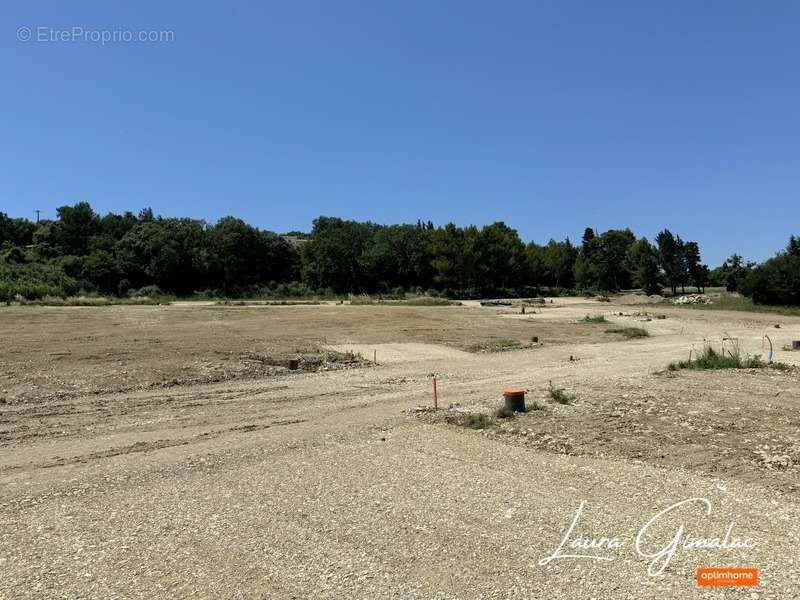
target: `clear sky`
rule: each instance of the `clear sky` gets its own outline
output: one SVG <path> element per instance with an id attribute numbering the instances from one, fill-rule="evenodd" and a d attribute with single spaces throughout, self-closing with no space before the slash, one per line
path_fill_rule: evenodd
<path id="1" fill-rule="evenodd" d="M 0 4 L 0 211 L 32 218 L 34 208 L 53 218 L 56 206 L 87 200 L 101 213 L 152 207 L 157 214 L 215 219 L 230 213 L 272 231 L 307 230 L 319 214 L 385 223 L 426 221 L 481 225 L 501 219 L 517 228 L 525 241 L 580 236 L 585 226 L 604 229 L 629 226 L 639 235 L 653 236 L 663 227 L 700 242 L 705 260 L 713 267 L 735 250 L 754 260 L 772 256 L 800 226 L 800 1 L 585 1 L 287 0 L 279 2 L 19 1 Z M 161 42 L 124 41 L 123 36 L 152 32 L 171 31 Z M 103 31 L 121 38 L 102 43 Z"/>

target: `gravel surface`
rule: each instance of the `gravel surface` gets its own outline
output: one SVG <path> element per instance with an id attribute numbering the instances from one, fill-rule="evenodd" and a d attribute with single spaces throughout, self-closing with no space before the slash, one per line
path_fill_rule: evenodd
<path id="1" fill-rule="evenodd" d="M 800 502 L 790 487 L 794 471 L 751 464 L 739 474 L 736 462 L 691 461 L 693 444 L 707 454 L 714 434 L 699 427 L 705 415 L 721 424 L 736 421 L 736 412 L 714 414 L 713 392 L 747 410 L 746 399 L 766 386 L 791 407 L 799 402 L 797 378 L 768 379 L 772 374 L 690 374 L 650 387 L 654 372 L 722 330 L 740 338 L 746 351 L 758 351 L 767 316 L 667 309 L 668 319 L 643 323 L 653 337 L 644 340 L 552 345 L 482 356 L 418 343 L 336 343 L 361 350 L 378 349 L 379 365 L 374 367 L 84 396 L 2 407 L 3 451 L 0 455 L 0 598 L 413 598 L 472 599 L 800 598 L 798 554 Z M 457 403 L 466 410 L 492 410 L 505 385 L 523 385 L 541 400 L 549 379 L 579 392 L 576 405 L 549 407 L 544 416 L 555 429 L 580 440 L 580 426 L 592 432 L 579 451 L 519 442 L 528 435 L 479 431 L 418 418 L 413 407 L 430 403 L 429 373 L 439 376 L 442 406 Z M 675 503 L 698 496 L 710 501 L 710 515 L 699 502 L 679 508 L 655 524 L 643 541 L 646 552 L 666 545 L 682 523 L 685 538 L 721 538 L 732 521 L 734 536 L 753 540 L 755 547 L 732 549 L 678 549 L 662 576 L 648 577 L 649 560 L 636 555 L 635 536 L 651 517 Z M 573 536 L 619 538 L 622 548 L 580 551 L 614 558 L 610 561 L 564 560 L 538 564 L 556 548 L 582 502 L 585 510 Z M 781 426 L 771 426 L 767 409 L 729 444 L 737 452 L 751 442 L 763 450 L 765 430 L 787 448 L 798 439 L 797 411 L 775 409 Z M 757 588 L 698 588 L 693 577 L 697 566 L 758 566 L 762 584 Z M 592 309 L 621 324 L 634 320 L 629 307 L 573 303 L 536 316 L 565 328 Z M 629 434 L 609 424 L 607 448 L 619 446 L 618 452 L 594 453 L 599 442 L 603 412 L 617 411 L 635 427 Z M 666 411 L 672 384 L 684 392 L 675 413 L 643 410 L 636 382 Z M 655 453 L 642 452 L 649 435 L 654 447 L 683 444 L 674 459 L 659 464 Z M 781 336 L 800 336 L 800 319 L 782 318 Z M 695 437 L 678 437 L 679 417 L 697 429 Z M 497 322 L 514 323 L 511 314 L 484 308 Z M 704 385 L 707 393 L 695 408 L 688 392 Z M 778 359 L 800 362 L 790 352 Z M 545 426 L 532 437 L 549 435 Z"/>

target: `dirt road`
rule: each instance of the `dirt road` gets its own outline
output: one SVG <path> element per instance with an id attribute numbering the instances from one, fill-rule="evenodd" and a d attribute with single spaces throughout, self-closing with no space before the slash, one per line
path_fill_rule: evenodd
<path id="1" fill-rule="evenodd" d="M 637 308 L 570 300 L 525 317 L 510 308 L 288 307 L 198 312 L 192 329 L 191 307 L 122 307 L 78 319 L 67 309 L 38 313 L 3 312 L 2 336 L 18 352 L 4 356 L 6 404 L 0 405 L 0 598 L 682 598 L 799 598 L 797 481 L 800 383 L 797 372 L 656 373 L 697 345 L 735 336 L 746 352 L 760 352 L 762 335 L 769 330 L 776 344 L 800 337 L 800 318 L 645 307 L 668 317 L 644 322 Z M 273 331 L 267 345 L 324 343 L 326 347 L 378 353 L 379 365 L 321 372 L 253 374 L 209 382 L 136 387 L 102 369 L 146 371 L 160 359 L 169 377 L 186 357 L 231 351 L 237 335 L 257 341 L 260 331 Z M 528 398 L 548 406 L 482 432 L 429 421 L 411 409 L 430 402 L 430 373 L 439 378 L 442 405 L 490 412 L 507 384 L 529 388 Z M 648 555 L 666 547 L 682 523 L 685 538 L 722 538 L 733 520 L 733 536 L 752 541 L 754 548 L 678 548 L 661 577 L 647 575 L 651 561 L 635 548 L 636 534 L 657 512 L 688 498 L 707 498 L 676 509 L 645 532 L 639 551 Z M 614 560 L 542 560 L 553 553 L 583 501 L 585 510 L 573 536 L 619 538 L 620 547 L 580 551 Z M 699 588 L 693 580 L 697 566 L 754 566 L 762 570 L 759 588 Z M 521 341 L 539 333 L 544 345 L 495 355 L 463 351 L 478 339 L 515 337 Z M 647 327 L 652 337 L 628 342 L 603 332 L 607 326 L 577 322 L 586 314 L 604 314 L 612 323 Z M 53 369 L 37 349 L 54 347 L 80 329 L 95 341 L 75 344 Z M 143 315 L 159 321 L 158 344 L 127 344 Z M 578 401 L 568 406 L 547 403 L 545 389 L 550 381 L 575 393 Z M 115 347 L 135 353 L 125 369 L 96 349 Z M 148 347 L 188 347 L 198 352 L 157 352 L 148 359 Z M 40 393 L 21 389 L 19 373 L 41 384 Z M 219 334 L 204 336 L 201 323 L 223 321 Z M 796 354 L 778 351 L 776 359 L 800 365 Z M 99 356 L 95 362 L 73 357 L 75 350 Z M 88 394 L 72 382 L 84 372 Z M 425 328 L 437 331 L 435 343 L 426 342 Z"/>

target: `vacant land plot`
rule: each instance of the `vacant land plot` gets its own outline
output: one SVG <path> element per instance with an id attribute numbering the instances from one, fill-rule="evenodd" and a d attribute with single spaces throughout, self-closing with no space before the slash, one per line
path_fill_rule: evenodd
<path id="1" fill-rule="evenodd" d="M 0 312 L 0 597 L 431 598 L 649 598 L 722 597 L 696 588 L 694 568 L 722 564 L 760 567 L 760 598 L 796 598 L 800 468 L 800 370 L 667 371 L 666 366 L 710 345 L 721 352 L 734 346 L 747 355 L 761 353 L 765 332 L 778 350 L 800 335 L 800 317 L 557 299 L 524 315 L 517 306 L 482 307 L 476 302 L 438 307 L 318 305 L 300 306 L 130 306 L 91 308 L 8 307 Z M 708 498 L 714 511 L 683 510 L 679 520 L 694 537 L 721 537 L 732 520 L 737 535 L 755 540 L 755 548 L 678 551 L 661 577 L 649 577 L 647 560 L 633 550 L 635 534 L 654 514 L 680 500 Z M 611 561 L 540 561 L 555 550 L 580 503 L 586 501 L 585 536 L 619 536 L 627 542 Z M 521 386 L 542 409 L 497 419 L 503 389 Z M 460 413 L 487 415 L 476 428 L 458 426 Z M 306 355 L 309 368 L 289 373 L 286 358 Z M 776 350 L 776 360 L 800 366 L 800 353 Z M 431 375 L 437 376 L 440 411 L 431 411 Z M 634 328 L 647 332 L 627 337 L 614 332 Z"/>
<path id="2" fill-rule="evenodd" d="M 0 365 L 5 378 L 0 384 L 0 402 L 33 401 L 85 393 L 125 391 L 160 386 L 214 382 L 243 377 L 259 377 L 277 372 L 272 367 L 285 364 L 287 357 L 299 354 L 320 354 L 324 345 L 367 344 L 415 342 L 466 350 L 490 341 L 510 339 L 528 345 L 535 334 L 550 344 L 605 340 L 602 330 L 578 323 L 564 328 L 563 323 L 537 319 L 535 314 L 513 322 L 497 318 L 498 309 L 451 307 L 356 306 L 328 304 L 313 306 L 222 306 L 199 303 L 171 306 L 49 307 L 4 307 L 0 324 L 0 345 L 4 350 Z"/>

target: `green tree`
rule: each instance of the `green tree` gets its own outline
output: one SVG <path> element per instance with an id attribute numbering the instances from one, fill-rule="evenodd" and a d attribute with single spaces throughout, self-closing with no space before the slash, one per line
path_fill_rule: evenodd
<path id="1" fill-rule="evenodd" d="M 621 230 L 609 230 L 598 236 L 594 234 L 593 230 L 587 228 L 579 255 L 575 262 L 574 271 L 576 285 L 583 289 L 597 289 L 613 291 L 630 287 L 631 283 L 630 273 L 626 264 L 626 259 L 630 248 L 637 239 L 629 229 Z"/>
<path id="2" fill-rule="evenodd" d="M 112 294 L 117 292 L 119 281 L 119 273 L 115 257 L 109 252 L 105 250 L 96 250 L 82 259 L 81 277 L 86 281 L 90 282 L 96 287 L 98 291 L 108 294 Z"/>
<path id="3" fill-rule="evenodd" d="M 235 295 L 255 286 L 267 284 L 272 281 L 285 281 L 296 274 L 297 258 L 295 251 L 281 238 L 273 233 L 261 231 L 234 217 L 224 217 L 206 232 L 208 255 L 208 285 L 222 290 L 228 294 Z"/>
<path id="4" fill-rule="evenodd" d="M 576 287 L 582 290 L 588 290 L 597 289 L 599 282 L 599 267 L 595 260 L 599 246 L 593 228 L 586 227 L 582 236 L 582 241 L 579 253 L 573 265 L 573 277 Z"/>
<path id="5" fill-rule="evenodd" d="M 190 219 L 159 219 L 152 222 L 141 222 L 125 235 L 116 246 L 116 258 L 121 276 L 129 281 L 135 287 L 154 284 L 163 290 L 180 294 L 184 294 L 207 287 L 208 253 L 206 247 L 205 224 L 201 221 Z"/>
<path id="6" fill-rule="evenodd" d="M 434 281 L 441 287 L 448 290 L 475 290 L 478 286 L 478 279 L 477 266 L 480 259 L 478 248 L 480 233 L 474 226 L 460 228 L 451 222 L 445 226 L 433 231 L 430 248 L 432 258 L 431 262 L 434 273 Z"/>
<path id="7" fill-rule="evenodd" d="M 630 246 L 627 262 L 631 269 L 633 283 L 644 290 L 649 295 L 661 293 L 663 278 L 659 264 L 659 254 L 657 249 L 645 238 L 641 238 Z"/>
<path id="8" fill-rule="evenodd" d="M 682 254 L 681 246 L 675 236 L 669 230 L 665 229 L 656 236 L 656 240 L 659 256 L 659 264 L 664 273 L 666 281 L 671 288 L 673 295 L 677 293 L 677 287 L 681 280 L 684 266 Z"/>
<path id="9" fill-rule="evenodd" d="M 31 300 L 41 298 L 46 295 L 57 296 L 66 296 L 75 295 L 79 290 L 79 285 L 76 280 L 66 275 L 63 271 L 54 265 L 37 263 L 29 264 L 12 264 L 0 262 L 0 302 L 6 302 L 14 300 L 18 295 Z"/>
<path id="10" fill-rule="evenodd" d="M 593 249 L 593 243 L 596 236 L 594 231 L 592 228 L 586 227 L 584 231 L 582 238 L 582 244 L 581 248 L 585 255 L 589 255 Z"/>
<path id="11" fill-rule="evenodd" d="M 750 297 L 757 303 L 776 305 L 800 305 L 800 240 L 792 235 L 785 250 L 751 270 L 740 285 L 741 292 Z"/>
<path id="12" fill-rule="evenodd" d="M 596 261 L 599 266 L 599 285 L 601 289 L 614 291 L 631 288 L 632 284 L 630 274 L 626 264 L 626 259 L 631 246 L 635 243 L 636 238 L 629 228 L 622 230 L 610 230 L 602 234 L 598 239 L 600 243 L 600 254 Z"/>
<path id="13" fill-rule="evenodd" d="M 85 255 L 89 246 L 89 242 L 99 231 L 99 218 L 87 202 L 80 202 L 72 206 L 63 206 L 57 209 L 58 218 L 52 228 L 52 244 L 59 248 L 61 254 Z"/>
<path id="14" fill-rule="evenodd" d="M 130 212 L 126 212 L 122 215 L 110 213 L 99 219 L 98 226 L 98 231 L 99 235 L 107 236 L 115 241 L 119 240 L 138 224 L 138 218 Z"/>
<path id="15" fill-rule="evenodd" d="M 519 287 L 523 282 L 526 264 L 525 247 L 516 230 L 512 229 L 502 222 L 496 222 L 481 229 L 477 239 L 476 249 L 478 256 L 476 268 L 479 289 L 489 292 L 497 290 Z"/>
<path id="16" fill-rule="evenodd" d="M 741 256 L 737 254 L 733 254 L 719 267 L 713 270 L 710 274 L 710 281 L 713 285 L 725 287 L 727 291 L 734 292 L 739 290 L 742 284 L 752 271 L 755 266 L 754 262 L 745 262 Z"/>
<path id="17" fill-rule="evenodd" d="M 701 258 L 698 242 L 686 242 L 683 246 L 683 252 L 685 265 L 687 272 L 689 281 L 697 288 L 698 293 L 702 293 L 709 280 L 710 272 L 706 265 L 701 264 Z"/>
<path id="18" fill-rule="evenodd" d="M 546 252 L 546 248 L 531 241 L 525 248 L 525 281 L 527 285 L 537 287 L 549 284 L 550 280 L 550 275 L 547 262 Z"/>
<path id="19" fill-rule="evenodd" d="M 573 270 L 575 283 L 576 287 L 581 290 L 593 290 L 597 289 L 599 280 L 600 279 L 598 266 L 593 262 L 592 258 L 585 253 L 582 248 L 574 264 Z"/>
<path id="20" fill-rule="evenodd" d="M 800 254 L 794 253 L 791 245 L 788 249 L 753 269 L 741 284 L 742 293 L 752 298 L 755 303 L 774 305 L 800 305 Z"/>
<path id="21" fill-rule="evenodd" d="M 339 293 L 371 291 L 371 287 L 366 281 L 366 274 L 363 258 L 370 245 L 377 226 L 371 223 L 361 223 L 329 217 L 320 217 L 314 221 L 310 240 L 302 248 L 303 279 L 314 289 L 330 288 Z"/>
<path id="22" fill-rule="evenodd" d="M 543 260 L 545 272 L 544 281 L 547 285 L 562 288 L 572 288 L 574 284 L 574 278 L 573 269 L 578 252 L 568 238 L 563 242 L 557 242 L 551 239 L 543 249 Z"/>
<path id="23" fill-rule="evenodd" d="M 26 219 L 10 218 L 4 213 L 0 211 L 0 248 L 18 246 L 24 246 L 32 244 L 33 240 L 33 234 L 35 230 L 35 225 Z"/>
<path id="24" fill-rule="evenodd" d="M 789 242 L 787 246 L 786 253 L 791 256 L 800 256 L 800 238 L 791 234 Z"/>
<path id="25" fill-rule="evenodd" d="M 378 289 L 386 291 L 398 286 L 407 289 L 414 287 L 430 288 L 433 278 L 433 269 L 431 265 L 430 243 L 432 238 L 432 231 L 421 222 L 416 225 L 395 225 L 378 229 L 373 237 L 372 242 L 364 252 L 362 259 L 370 281 L 374 282 Z"/>

